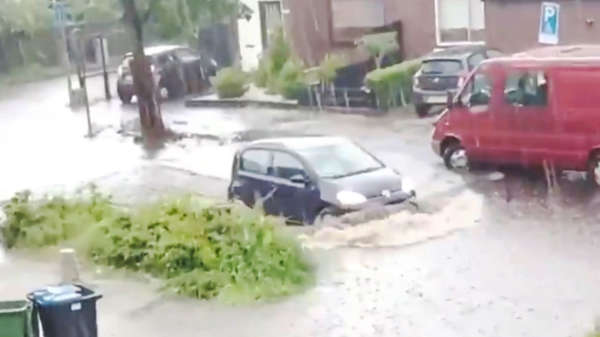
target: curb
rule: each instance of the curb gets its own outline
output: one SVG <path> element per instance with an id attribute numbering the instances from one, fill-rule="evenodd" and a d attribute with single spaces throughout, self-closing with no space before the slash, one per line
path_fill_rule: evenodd
<path id="1" fill-rule="evenodd" d="M 307 110 L 320 111 L 317 107 L 304 106 L 296 103 L 282 102 L 274 102 L 254 100 L 241 100 L 225 99 L 221 100 L 193 99 L 185 99 L 185 107 L 192 108 L 244 108 L 249 106 L 266 108 L 290 110 L 292 109 L 301 110 Z M 331 113 L 355 115 L 361 115 L 375 117 L 385 116 L 388 112 L 371 108 L 358 108 L 354 107 L 352 108 L 327 106 L 321 111 Z"/>
<path id="2" fill-rule="evenodd" d="M 241 108 L 249 106 L 278 109 L 298 109 L 301 107 L 298 103 L 284 102 L 276 102 L 255 100 L 247 99 L 249 100 L 229 99 L 214 100 L 212 99 L 202 99 L 195 98 L 191 99 L 185 99 L 185 107 L 204 107 L 209 108 L 222 107 L 226 107 Z"/>

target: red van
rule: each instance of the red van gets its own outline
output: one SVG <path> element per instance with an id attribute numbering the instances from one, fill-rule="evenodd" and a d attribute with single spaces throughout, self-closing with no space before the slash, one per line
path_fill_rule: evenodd
<path id="1" fill-rule="evenodd" d="M 456 96 L 448 95 L 448 108 L 436 122 L 432 138 L 432 147 L 443 159 L 448 168 L 468 167 L 469 163 L 478 162 L 500 164 L 516 164 L 526 166 L 542 166 L 545 161 L 559 169 L 587 171 L 589 179 L 600 186 L 600 55 L 600 47 L 569 46 L 545 48 L 511 57 L 486 60 L 471 74 Z"/>

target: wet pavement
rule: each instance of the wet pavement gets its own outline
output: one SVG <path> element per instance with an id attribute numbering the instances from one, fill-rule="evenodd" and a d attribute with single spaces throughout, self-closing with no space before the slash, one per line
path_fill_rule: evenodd
<path id="1" fill-rule="evenodd" d="M 162 107 L 165 118 L 174 129 L 191 137 L 168 145 L 158 153 L 148 154 L 131 138 L 116 133 L 123 126 L 135 131 L 135 106 L 123 106 L 116 100 L 103 103 L 101 86 L 92 83 L 93 96 L 92 116 L 96 130 L 104 130 L 95 137 L 87 140 L 84 113 L 67 109 L 63 79 L 12 88 L 0 95 L 0 145 L 3 158 L 0 173 L 0 201 L 27 187 L 39 191 L 68 189 L 92 181 L 114 194 L 119 203 L 135 203 L 173 193 L 192 192 L 218 198 L 224 197 L 233 153 L 242 142 L 260 137 L 293 134 L 332 134 L 350 136 L 415 182 L 422 213 L 401 213 L 361 228 L 313 233 L 304 239 L 319 266 L 318 286 L 301 295 L 274 303 L 231 307 L 225 305 L 171 298 L 156 291 L 157 284 L 140 276 L 131 277 L 88 265 L 84 277 L 106 295 L 99 303 L 100 336 L 167 336 L 176 331 L 179 336 L 376 336 L 581 336 L 591 329 L 596 315 L 600 313 L 600 259 L 600 227 L 596 211 L 600 197 L 576 176 L 560 181 L 560 193 L 548 193 L 541 177 L 522 170 L 503 169 L 501 174 L 489 169 L 460 174 L 447 171 L 428 146 L 432 120 L 420 120 L 403 111 L 377 118 L 325 113 L 255 109 L 185 109 L 182 102 L 169 102 Z M 58 261 L 54 251 L 34 257 L 0 252 L 0 299 L 16 296 L 41 285 L 56 281 Z"/>

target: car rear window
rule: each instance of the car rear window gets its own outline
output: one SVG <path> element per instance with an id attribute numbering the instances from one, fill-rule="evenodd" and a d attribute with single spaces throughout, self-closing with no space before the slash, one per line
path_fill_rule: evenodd
<path id="1" fill-rule="evenodd" d="M 462 63 L 457 60 L 431 60 L 423 62 L 422 69 L 422 74 L 455 74 L 463 70 Z"/>

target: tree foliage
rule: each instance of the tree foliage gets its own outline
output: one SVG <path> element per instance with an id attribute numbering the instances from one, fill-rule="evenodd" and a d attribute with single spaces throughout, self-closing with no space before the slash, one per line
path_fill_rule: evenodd
<path id="1" fill-rule="evenodd" d="M 363 45 L 371 56 L 375 59 L 375 61 L 377 68 L 380 68 L 383 57 L 387 54 L 394 51 L 398 50 L 399 47 L 397 41 L 397 32 L 389 32 L 385 33 L 370 34 L 362 37 L 359 41 L 359 45 Z"/>
<path id="2" fill-rule="evenodd" d="M 136 0 L 136 6 L 142 19 L 149 29 L 156 30 L 164 39 L 195 38 L 199 28 L 221 21 L 237 12 L 239 4 L 238 0 Z M 53 13 L 48 1 L 38 0 L 0 0 L 0 37 L 19 32 L 32 35 L 39 31 L 52 29 Z M 100 23 L 115 22 L 123 18 L 123 10 L 119 0 L 62 0 L 69 5 L 75 22 Z"/>
<path id="3" fill-rule="evenodd" d="M 0 0 L 0 37 L 5 36 L 22 33 L 28 35 L 34 34 L 40 30 L 51 27 L 52 18 L 51 13 L 45 2 L 37 0 Z"/>

